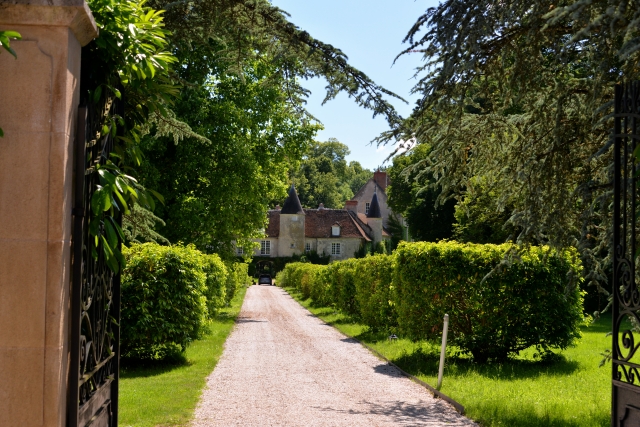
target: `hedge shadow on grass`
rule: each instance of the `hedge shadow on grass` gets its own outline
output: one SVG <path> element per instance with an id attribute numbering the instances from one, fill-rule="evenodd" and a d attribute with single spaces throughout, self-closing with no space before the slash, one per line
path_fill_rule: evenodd
<path id="1" fill-rule="evenodd" d="M 556 355 L 553 361 L 517 359 L 510 359 L 506 362 L 478 364 L 468 357 L 448 354 L 446 359 L 445 376 L 456 376 L 464 377 L 473 373 L 489 378 L 501 380 L 511 380 L 535 378 L 541 376 L 564 376 L 572 374 L 580 368 L 579 362 L 567 360 L 563 355 Z M 436 375 L 439 367 L 439 353 L 433 352 L 427 352 L 420 348 L 411 353 L 405 353 L 392 361 L 407 372 L 413 375 Z"/>
<path id="2" fill-rule="evenodd" d="M 183 354 L 174 356 L 170 359 L 158 360 L 140 359 L 122 358 L 121 363 L 120 378 L 140 378 L 151 377 L 169 372 L 175 369 L 191 365 L 192 363 Z"/>

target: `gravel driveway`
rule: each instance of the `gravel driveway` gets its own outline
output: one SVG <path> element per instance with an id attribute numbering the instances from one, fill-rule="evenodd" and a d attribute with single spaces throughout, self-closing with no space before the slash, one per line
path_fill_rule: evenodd
<path id="1" fill-rule="evenodd" d="M 311 314 L 297 303 L 281 288 L 265 286 L 253 286 L 248 289 L 236 326 L 226 342 L 224 352 L 218 364 L 207 380 L 207 386 L 197 407 L 193 426 L 462 426 L 476 426 L 473 422 L 458 413 L 444 401 L 435 398 L 424 388 L 405 377 L 395 368 L 380 360 L 355 341 L 346 337 Z"/>

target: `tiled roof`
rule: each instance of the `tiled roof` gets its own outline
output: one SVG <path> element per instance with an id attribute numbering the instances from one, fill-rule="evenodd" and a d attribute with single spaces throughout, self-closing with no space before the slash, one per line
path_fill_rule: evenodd
<path id="1" fill-rule="evenodd" d="M 368 224 L 368 216 L 362 213 L 357 213 L 357 220 L 360 226 L 364 229 L 366 233 L 371 233 L 372 231 L 371 227 Z M 391 233 L 387 230 L 383 226 L 382 235 L 386 237 L 390 237 Z"/>
<path id="2" fill-rule="evenodd" d="M 275 238 L 279 237 L 280 227 L 280 210 L 268 210 L 268 224 L 265 230 L 266 237 L 270 237 Z"/>
<path id="3" fill-rule="evenodd" d="M 340 225 L 340 237 L 362 238 L 369 241 L 370 228 L 356 219 L 355 214 L 345 210 L 333 209 L 328 209 L 304 209 L 305 217 L 305 237 L 310 238 L 331 238 L 331 227 L 336 224 Z M 269 222 L 265 232 L 267 236 L 275 238 L 279 236 L 280 230 L 280 215 L 281 211 L 271 209 L 268 213 Z"/>
<path id="4" fill-rule="evenodd" d="M 357 224 L 348 211 L 340 209 L 305 209 L 306 218 L 305 219 L 305 237 L 316 238 L 331 238 L 331 227 L 336 223 L 340 225 L 340 237 L 349 237 L 364 238 L 368 239 L 368 237 L 361 227 Z"/>

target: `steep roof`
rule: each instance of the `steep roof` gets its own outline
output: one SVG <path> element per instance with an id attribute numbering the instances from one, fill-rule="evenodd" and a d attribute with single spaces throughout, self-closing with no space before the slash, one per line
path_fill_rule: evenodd
<path id="1" fill-rule="evenodd" d="M 370 239 L 360 225 L 356 223 L 350 212 L 342 209 L 324 209 L 305 209 L 306 218 L 305 219 L 305 237 L 314 238 L 331 238 L 331 227 L 337 223 L 340 227 L 340 237 L 350 237 Z"/>
<path id="2" fill-rule="evenodd" d="M 289 193 L 280 212 L 282 214 L 304 214 L 304 211 L 301 205 L 299 198 L 295 189 L 294 185 L 292 184 L 289 190 Z"/>
<path id="3" fill-rule="evenodd" d="M 380 218 L 382 217 L 380 208 L 376 191 L 373 196 L 372 200 L 370 204 L 369 211 L 367 215 L 368 218 Z"/>
<path id="4" fill-rule="evenodd" d="M 356 218 L 357 222 L 361 227 L 367 234 L 372 233 L 372 229 L 370 225 L 368 223 L 369 218 L 364 214 L 362 213 L 357 213 L 357 214 Z M 387 229 L 383 227 L 382 234 L 385 237 L 389 237 L 392 235 L 391 234 Z M 355 212 L 354 215 L 356 215 Z"/>

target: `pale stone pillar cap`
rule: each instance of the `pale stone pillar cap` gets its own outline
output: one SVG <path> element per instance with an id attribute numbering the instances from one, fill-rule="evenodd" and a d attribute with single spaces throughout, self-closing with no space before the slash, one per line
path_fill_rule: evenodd
<path id="1" fill-rule="evenodd" d="M 11 25 L 30 26 L 64 26 L 70 28 L 81 45 L 84 46 L 98 36 L 98 29 L 90 9 L 84 0 L 0 0 L 0 30 L 12 30 Z"/>

